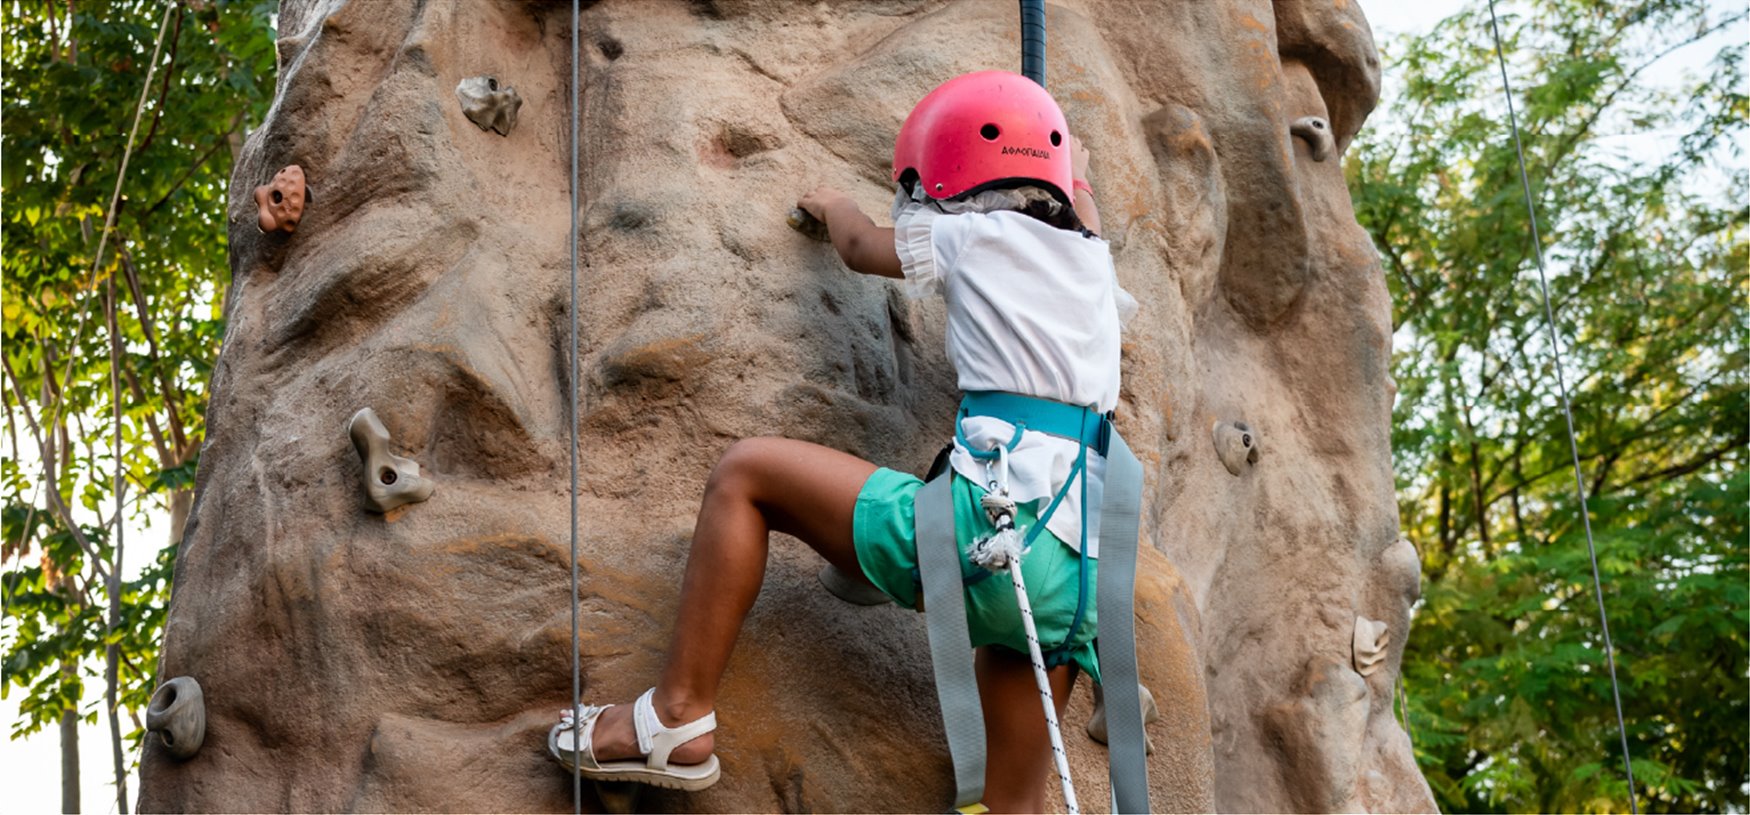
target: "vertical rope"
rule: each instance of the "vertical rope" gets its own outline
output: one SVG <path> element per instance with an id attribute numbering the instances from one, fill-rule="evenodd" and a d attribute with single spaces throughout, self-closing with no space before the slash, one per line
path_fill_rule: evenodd
<path id="1" fill-rule="evenodd" d="M 1576 490 L 1591 564 L 1594 589 L 1601 625 L 1628 787 L 1631 812 L 1638 814 L 1634 782 L 1612 643 L 1602 591 L 1601 579 L 1590 520 L 1569 395 L 1565 382 L 1561 347 L 1554 320 L 1534 201 L 1527 170 L 1498 24 L 1494 0 L 1489 0 L 1491 29 L 1509 115 L 1531 233 L 1548 336 L 1566 424 Z"/>
<path id="2" fill-rule="evenodd" d="M 579 333 L 578 302 L 579 90 L 579 0 L 572 0 L 571 8 L 569 198 L 569 242 L 570 294 L 569 305 L 570 341 L 569 370 L 566 383 L 569 393 L 569 532 L 571 611 L 571 671 L 574 748 L 581 748 L 582 717 L 575 714 L 581 704 L 581 659 L 579 639 L 578 528 L 579 505 L 578 408 Z M 573 762 L 573 795 L 574 813 L 581 815 L 581 762 Z"/>
<path id="3" fill-rule="evenodd" d="M 106 588 L 109 595 L 106 624 L 106 633 L 111 641 L 105 646 L 106 703 L 114 768 L 118 814 L 128 814 L 126 773 L 121 738 L 118 703 L 119 665 L 119 646 L 114 640 L 114 634 L 120 623 L 121 578 L 124 550 L 124 477 L 122 411 L 120 372 L 122 352 L 118 296 L 115 275 L 108 275 L 106 288 L 109 335 L 109 353 L 113 425 L 112 447 L 114 512 L 112 520 L 111 565 Z"/>
<path id="4" fill-rule="evenodd" d="M 1043 87 L 1045 86 L 1045 12 L 1043 0 L 1020 0 L 1022 59 L 1022 74 Z"/>
<path id="5" fill-rule="evenodd" d="M 1079 815 L 1080 811 L 1071 780 L 1071 776 L 1048 676 L 1021 567 L 1022 557 L 1018 554 L 1009 558 L 1007 568 L 1012 579 L 1029 651 L 1029 655 L 1042 701 L 1055 768 L 1060 780 L 1068 815 Z"/>

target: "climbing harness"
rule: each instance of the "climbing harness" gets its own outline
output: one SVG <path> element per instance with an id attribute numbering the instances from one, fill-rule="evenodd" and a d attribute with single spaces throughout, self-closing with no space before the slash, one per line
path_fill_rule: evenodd
<path id="1" fill-rule="evenodd" d="M 1095 594 L 1102 630 L 1096 641 L 1107 702 L 1109 759 L 1114 809 L 1118 812 L 1148 811 L 1146 755 L 1134 644 L 1133 597 L 1142 468 L 1107 416 L 1090 409 L 1012 393 L 978 392 L 966 394 L 956 418 L 956 438 L 991 474 L 981 506 L 992 519 L 997 533 L 975 543 L 967 557 L 985 569 L 973 577 L 965 577 L 956 538 L 950 470 L 923 485 L 915 501 L 915 530 L 928 633 L 940 707 L 955 772 L 957 808 L 978 802 L 984 794 L 985 736 L 964 605 L 964 586 L 998 570 L 1009 571 L 1014 584 L 1068 809 L 1078 811 L 1046 671 L 1048 665 L 1061 664 L 1086 612 L 1088 548 L 1087 456 L 1091 451 L 1106 457 L 1106 471 L 1099 503 L 1101 565 Z M 1074 484 L 1082 489 L 1083 530 L 1080 595 L 1066 642 L 1046 655 L 1039 643 L 1020 568 L 1025 551 Z M 1013 528 L 1014 504 L 1007 492 L 1007 455 L 1028 429 L 1076 441 L 1080 447 L 1077 465 L 1025 537 Z M 990 416 L 1014 424 L 1017 433 L 1009 442 L 981 451 L 967 445 L 959 423 L 970 416 Z"/>
<path id="2" fill-rule="evenodd" d="M 1060 781 L 1067 811 L 1071 815 L 1080 815 L 1075 795 L 1047 671 L 1021 566 L 1021 559 L 1026 550 L 1013 524 L 1017 506 L 1010 496 L 1008 478 L 1008 454 L 1012 444 L 995 446 L 994 460 L 986 460 L 989 489 L 981 499 L 981 504 L 996 531 L 975 543 L 968 555 L 969 559 L 989 573 L 1006 570 L 1011 577 L 1029 651 L 1030 661 L 1040 693 L 1055 765 Z M 1065 648 L 1073 639 L 1079 624 L 1084 603 L 1078 601 L 1078 613 L 1066 636 Z M 1085 552 L 1082 556 L 1081 596 L 1086 599 Z M 1035 534 L 1043 527 L 1046 519 L 1041 517 L 1034 526 Z M 1084 470 L 1079 465 L 1070 478 L 1074 479 Z"/>
<path id="3" fill-rule="evenodd" d="M 1489 0 L 1491 31 L 1500 70 L 1514 141 L 1525 204 L 1527 210 L 1547 331 L 1567 430 L 1576 489 L 1591 566 L 1595 597 L 1598 607 L 1626 774 L 1631 812 L 1638 815 L 1635 787 L 1612 645 L 1602 591 L 1601 581 L 1574 426 L 1570 399 L 1565 383 L 1562 349 L 1554 321 L 1534 201 L 1528 175 L 1510 82 L 1504 58 L 1494 0 Z"/>
<path id="4" fill-rule="evenodd" d="M 578 550 L 579 490 L 578 433 L 579 419 L 578 403 L 579 337 L 578 303 L 579 89 L 579 66 L 580 0 L 571 0 L 570 55 L 569 234 L 570 299 L 569 304 L 570 350 L 567 383 L 569 409 L 569 532 L 571 611 L 571 676 L 572 690 L 571 711 L 581 710 L 581 666 L 579 618 Z M 581 815 L 581 764 L 573 767 L 573 812 Z M 573 745 L 579 744 L 583 734 L 583 720 L 575 715 L 572 719 Z"/>

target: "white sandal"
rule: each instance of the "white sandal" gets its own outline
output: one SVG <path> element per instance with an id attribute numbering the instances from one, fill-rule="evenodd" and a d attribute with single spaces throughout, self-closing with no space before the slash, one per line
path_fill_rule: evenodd
<path id="1" fill-rule="evenodd" d="M 667 760 L 674 749 L 717 728 L 714 712 L 675 728 L 668 728 L 661 723 L 654 709 L 652 688 L 639 697 L 633 706 L 633 719 L 640 751 L 645 757 L 598 762 L 592 754 L 593 732 L 600 715 L 610 706 L 585 705 L 563 714 L 561 722 L 550 731 L 548 744 L 551 754 L 569 770 L 576 770 L 585 778 L 600 781 L 631 781 L 669 789 L 696 791 L 712 786 L 720 777 L 720 762 L 714 754 L 698 764 L 670 765 Z"/>

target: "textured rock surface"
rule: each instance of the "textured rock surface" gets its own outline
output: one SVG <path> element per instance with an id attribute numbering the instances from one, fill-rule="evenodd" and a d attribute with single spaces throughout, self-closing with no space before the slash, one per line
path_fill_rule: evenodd
<path id="1" fill-rule="evenodd" d="M 575 385 L 566 373 L 568 6 L 504 0 L 288 0 L 282 8 L 278 99 L 237 165 L 231 204 L 232 286 L 194 512 L 180 557 L 161 671 L 203 684 L 208 724 L 204 749 L 184 763 L 148 747 L 139 807 L 149 810 L 567 810 L 569 780 L 543 753 L 543 733 L 569 695 L 566 388 L 581 392 L 583 674 L 589 699 L 627 701 L 652 681 L 668 634 L 695 507 L 711 463 L 738 436 L 779 433 L 832 445 L 899 469 L 921 470 L 948 431 L 954 384 L 943 357 L 941 305 L 903 300 L 894 284 L 848 274 L 827 248 L 785 227 L 793 199 L 818 181 L 844 186 L 872 212 L 885 212 L 891 140 L 908 106 L 937 82 L 964 71 L 1019 63 L 1013 0 L 788 2 L 600 0 L 584 12 L 583 357 Z M 1328 120 L 1337 159 L 1377 99 L 1378 67 L 1368 26 L 1351 0 L 1062 1 L 1049 7 L 1051 86 L 1087 143 L 1121 278 L 1145 310 L 1126 338 L 1121 426 L 1149 472 L 1138 605 L 1142 675 L 1162 709 L 1151 729 L 1154 800 L 1160 810 L 1425 810 L 1433 804 L 1390 710 L 1417 580 L 1415 554 L 1398 541 L 1389 452 L 1389 302 L 1373 249 L 1354 219 L 1338 159 L 1316 163 L 1290 124 L 1309 115 Z M 818 587 L 814 555 L 781 540 L 720 699 L 723 783 L 697 796 L 647 792 L 640 807 L 718 811 L 939 810 L 951 789 L 918 614 L 843 604 Z M 442 485 L 431 500 L 378 516 L 361 509 L 362 467 L 347 438 L 347 419 L 367 405 L 382 418 L 394 447 Z M 294 234 L 257 232 L 249 190 L 295 162 L 321 191 Z M 463 78 L 486 75 L 518 88 L 518 127 L 501 137 L 469 122 L 452 91 Z M 1069 738 L 1085 806 L 1104 808 L 1103 749 L 1080 732 L 1091 708 L 1085 682 L 1072 699 Z M 1215 422 L 1244 422 L 1268 440 L 1269 454 L 1231 476 L 1210 441 Z M 1351 668 L 1355 618 L 1384 621 L 1393 633 L 1379 670 L 1364 679 Z"/>

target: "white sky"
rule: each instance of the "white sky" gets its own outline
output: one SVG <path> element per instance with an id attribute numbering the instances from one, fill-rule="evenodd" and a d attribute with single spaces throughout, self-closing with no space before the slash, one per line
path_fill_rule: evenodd
<path id="1" fill-rule="evenodd" d="M 52 726 L 34 736 L 16 741 L 0 737 L 0 767 L 7 782 L 6 810 L 13 813 L 59 812 L 60 779 L 58 733 Z M 1463 7 L 1462 0 L 1360 0 L 1375 33 L 1376 41 L 1383 42 L 1396 35 L 1428 31 L 1440 20 Z M 86 813 L 116 813 L 106 722 L 101 716 L 96 724 L 83 725 L 80 733 L 82 804 Z M 125 573 L 136 575 L 164 541 L 164 533 L 149 527 L 129 531 Z M 1712 48 L 1694 48 L 1679 54 L 1656 72 L 1673 81 L 1685 70 L 1699 70 Z M 8 699 L 0 701 L 0 733 L 9 734 L 18 717 L 18 691 L 10 691 Z M 88 678 L 88 710 L 96 709 L 101 700 L 101 678 Z M 137 775 L 129 780 L 130 811 L 138 792 Z M 1728 34 L 1744 41 L 1744 29 Z M 1389 90 L 1390 63 L 1386 67 Z M 124 719 L 124 730 L 132 726 Z"/>

